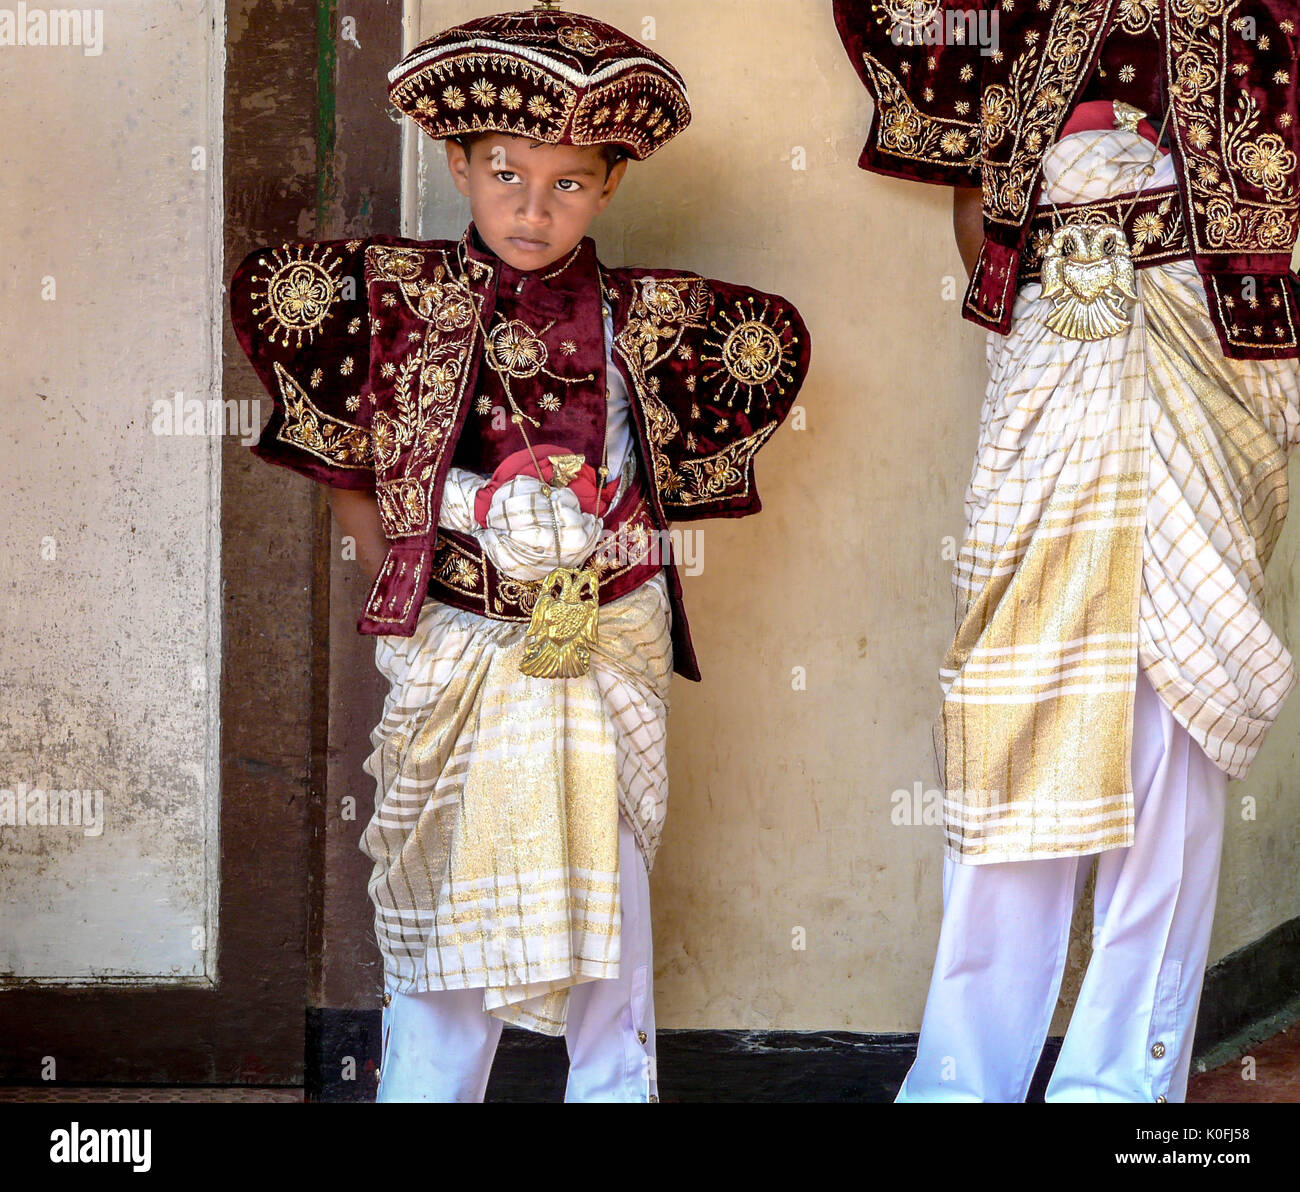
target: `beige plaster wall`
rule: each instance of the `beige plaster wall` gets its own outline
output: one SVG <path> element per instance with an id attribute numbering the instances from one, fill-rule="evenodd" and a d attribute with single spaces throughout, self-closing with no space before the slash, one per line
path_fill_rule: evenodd
<path id="1" fill-rule="evenodd" d="M 0 788 L 99 791 L 103 818 L 98 831 L 65 822 L 0 826 L 0 987 L 15 981 L 207 984 L 215 976 L 218 855 L 216 758 L 219 633 L 219 438 L 200 433 L 157 434 L 154 404 L 219 399 L 223 3 L 219 0 L 116 0 L 98 10 L 102 41 L 88 29 L 81 45 L 0 45 L 0 247 L 0 385 L 4 410 L 0 441 Z"/>
<path id="2" fill-rule="evenodd" d="M 930 728 L 939 700 L 937 667 L 952 633 L 951 538 L 958 539 L 985 378 L 984 333 L 958 316 L 964 278 L 951 233 L 949 191 L 866 174 L 857 168 L 870 106 L 838 39 L 827 0 L 576 0 L 572 5 L 644 39 L 683 71 L 696 113 L 691 129 L 645 164 L 633 163 L 619 196 L 592 229 L 604 263 L 679 267 L 780 292 L 798 305 L 812 332 L 814 365 L 801 400 L 807 429 L 783 428 L 759 456 L 758 479 L 766 510 L 756 518 L 705 523 L 703 573 L 686 581 L 686 598 L 704 677 L 702 686 L 675 679 L 670 723 L 671 797 L 664 844 L 653 877 L 657 1014 L 660 1027 L 915 1030 L 920 1021 L 940 917 L 941 829 L 891 824 L 892 792 L 937 787 Z M 1235 784 L 1212 961 L 1300 913 L 1300 781 L 1296 780 L 1300 698 L 1295 698 L 1269 740 L 1248 783 Z M 427 238 L 459 236 L 469 213 L 447 179 L 441 146 L 412 134 L 408 146 L 406 232 Z M 1300 614 L 1297 516 L 1273 558 L 1268 600 L 1273 622 L 1283 634 Z M 411 0 L 408 45 L 456 21 L 500 9 L 491 0 Z M 1258 819 L 1247 823 L 1235 812 L 1245 794 L 1258 800 Z M 1065 991 L 1077 983 L 1077 957 Z"/>

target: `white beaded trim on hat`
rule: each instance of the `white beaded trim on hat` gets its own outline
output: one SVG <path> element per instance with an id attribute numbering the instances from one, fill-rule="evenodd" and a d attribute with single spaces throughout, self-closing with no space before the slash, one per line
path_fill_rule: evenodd
<path id="1" fill-rule="evenodd" d="M 558 60 L 536 50 L 488 38 L 475 38 L 433 47 L 410 60 L 401 62 L 388 73 L 389 84 L 396 83 L 398 78 L 412 73 L 441 57 L 470 50 L 493 50 L 525 58 L 563 78 L 576 88 L 587 87 L 639 66 L 644 66 L 667 77 L 680 88 L 684 97 L 689 101 L 685 82 L 677 72 L 661 62 L 644 58 L 628 58 L 620 59 L 590 74 L 577 70 Z"/>

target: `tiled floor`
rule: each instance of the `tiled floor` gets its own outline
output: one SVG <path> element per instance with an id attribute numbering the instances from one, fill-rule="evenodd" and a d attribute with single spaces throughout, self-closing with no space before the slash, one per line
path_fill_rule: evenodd
<path id="1" fill-rule="evenodd" d="M 230 1102 L 247 1103 L 299 1103 L 303 1101 L 302 1088 L 207 1086 L 200 1087 L 136 1086 L 123 1087 L 101 1086 L 0 1086 L 0 1102 L 68 1102 L 81 1104 L 130 1102 L 135 1103 L 187 1102 L 200 1103 Z"/>
<path id="2" fill-rule="evenodd" d="M 1192 1077 L 1189 1081 L 1188 1102 L 1249 1102 L 1300 1103 L 1300 1023 L 1285 1030 L 1248 1048 L 1244 1056 L 1228 1061 L 1210 1071 Z"/>
<path id="3" fill-rule="evenodd" d="M 1246 1055 L 1231 1059 L 1209 1072 L 1193 1075 L 1189 1083 L 1187 1101 L 1207 1103 L 1248 1102 L 1300 1103 L 1300 1022 L 1248 1048 Z M 0 1086 L 0 1102 L 176 1102 L 301 1103 L 303 1098 L 302 1088 L 283 1087 L 229 1086 L 216 1087 Z"/>

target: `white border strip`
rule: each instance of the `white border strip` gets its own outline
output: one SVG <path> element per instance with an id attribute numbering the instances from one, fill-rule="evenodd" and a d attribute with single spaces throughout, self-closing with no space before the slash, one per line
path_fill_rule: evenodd
<path id="1" fill-rule="evenodd" d="M 557 59 L 532 49 L 487 38 L 475 38 L 469 40 L 433 47 L 393 68 L 388 75 L 390 85 L 441 57 L 472 50 L 494 50 L 525 58 L 565 79 L 575 87 L 587 87 L 638 66 L 643 66 L 666 76 L 681 88 L 686 96 L 686 84 L 677 72 L 662 62 L 644 58 L 624 58 L 610 64 L 591 74 L 576 70 Z"/>

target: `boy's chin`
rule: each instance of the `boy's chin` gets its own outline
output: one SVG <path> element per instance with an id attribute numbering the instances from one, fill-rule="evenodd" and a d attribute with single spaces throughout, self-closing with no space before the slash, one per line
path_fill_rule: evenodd
<path id="1" fill-rule="evenodd" d="M 544 269 L 567 258 L 575 245 L 556 245 L 552 242 L 532 242 L 516 240 L 512 238 L 497 239 L 484 236 L 484 240 L 497 256 L 518 271 L 530 271 Z"/>

